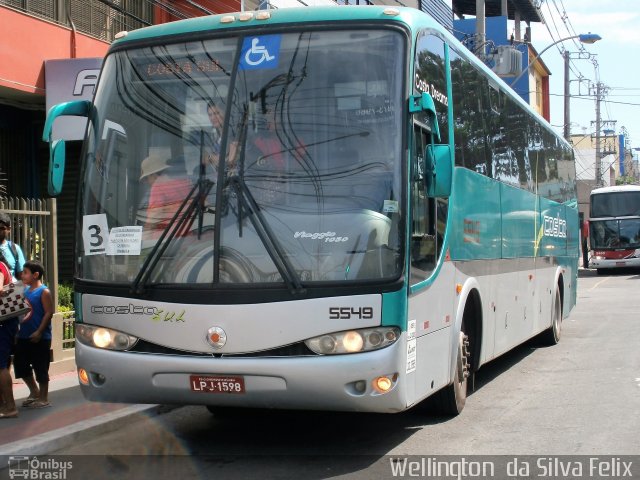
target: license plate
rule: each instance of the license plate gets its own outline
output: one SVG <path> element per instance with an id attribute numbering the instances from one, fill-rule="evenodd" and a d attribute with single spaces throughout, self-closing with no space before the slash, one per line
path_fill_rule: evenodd
<path id="1" fill-rule="evenodd" d="M 245 393 L 244 377 L 240 376 L 201 375 L 191 375 L 190 380 L 191 390 L 195 392 L 231 394 L 241 394 Z"/>
<path id="2" fill-rule="evenodd" d="M 618 267 L 622 267 L 626 265 L 626 262 L 616 262 L 616 266 Z"/>

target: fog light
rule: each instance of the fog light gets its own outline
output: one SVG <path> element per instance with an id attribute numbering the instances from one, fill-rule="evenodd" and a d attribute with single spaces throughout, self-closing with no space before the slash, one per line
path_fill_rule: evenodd
<path id="1" fill-rule="evenodd" d="M 363 380 L 361 380 L 354 383 L 354 389 L 359 393 L 364 393 L 366 389 L 366 382 Z"/>
<path id="2" fill-rule="evenodd" d="M 79 367 L 78 372 L 78 377 L 80 382 L 84 385 L 89 385 L 89 377 L 88 372 L 84 369 Z"/>
<path id="3" fill-rule="evenodd" d="M 385 376 L 376 378 L 373 382 L 373 386 L 376 391 L 380 393 L 384 393 L 388 392 L 391 388 L 393 384 L 392 380 Z"/>

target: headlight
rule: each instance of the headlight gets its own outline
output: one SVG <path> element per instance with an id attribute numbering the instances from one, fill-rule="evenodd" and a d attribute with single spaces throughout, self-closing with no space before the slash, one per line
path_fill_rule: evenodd
<path id="1" fill-rule="evenodd" d="M 315 353 L 324 355 L 329 354 L 340 354 L 362 352 L 380 349 L 392 344 L 399 338 L 400 330 L 396 327 L 377 327 L 371 328 L 345 331 L 328 334 L 306 340 L 304 344 Z"/>
<path id="2" fill-rule="evenodd" d="M 127 350 L 133 347 L 138 340 L 138 338 L 109 328 L 93 326 L 84 324 L 76 324 L 76 336 L 77 340 L 84 344 L 97 348 L 113 350 Z"/>

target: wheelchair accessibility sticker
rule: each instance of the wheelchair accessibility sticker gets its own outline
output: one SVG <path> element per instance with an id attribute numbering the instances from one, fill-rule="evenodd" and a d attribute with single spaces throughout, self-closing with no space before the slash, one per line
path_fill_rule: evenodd
<path id="1" fill-rule="evenodd" d="M 244 39 L 241 52 L 240 65 L 240 69 L 244 70 L 259 69 L 269 69 L 278 67 L 281 39 L 281 35 L 265 35 L 267 36 L 248 37 Z"/>

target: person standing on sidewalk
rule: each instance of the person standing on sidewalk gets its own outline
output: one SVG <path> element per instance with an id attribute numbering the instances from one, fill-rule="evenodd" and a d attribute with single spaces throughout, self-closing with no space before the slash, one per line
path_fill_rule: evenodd
<path id="1" fill-rule="evenodd" d="M 11 217 L 4 212 L 0 212 L 0 253 L 2 253 L 7 262 L 10 272 L 16 280 L 20 280 L 25 258 L 20 246 L 9 240 L 8 238 L 11 228 Z"/>
<path id="2" fill-rule="evenodd" d="M 51 320 L 54 312 L 53 299 L 47 286 L 43 284 L 44 268 L 39 262 L 29 261 L 24 264 L 22 279 L 26 287 L 24 294 L 31 307 L 31 311 L 24 316 L 20 323 L 14 359 L 14 370 L 16 378 L 21 378 L 29 388 L 30 393 L 27 399 L 22 403 L 22 407 L 35 408 L 41 408 L 50 406 L 48 399 L 49 373 L 51 340 Z"/>
<path id="3" fill-rule="evenodd" d="M 13 386 L 10 371 L 11 356 L 14 348 L 16 334 L 18 329 L 18 317 L 14 317 L 0 322 L 0 419 L 17 417 L 18 415 L 13 394 Z M 6 260 L 0 250 L 0 289 L 12 282 L 13 279 L 8 267 Z M 3 288 L 0 294 L 4 294 Z"/>
<path id="4" fill-rule="evenodd" d="M 0 405 L 4 408 L 0 409 L 0 418 L 12 418 L 18 416 L 13 395 L 12 379 L 10 373 L 10 361 L 15 342 L 15 337 L 18 327 L 18 318 L 17 317 L 0 322 Z M 8 269 L 7 276 L 3 275 L 3 285 L 20 279 L 25 260 L 24 255 L 20 247 L 8 239 L 11 227 L 11 217 L 4 212 L 0 212 L 0 252 Z"/>

